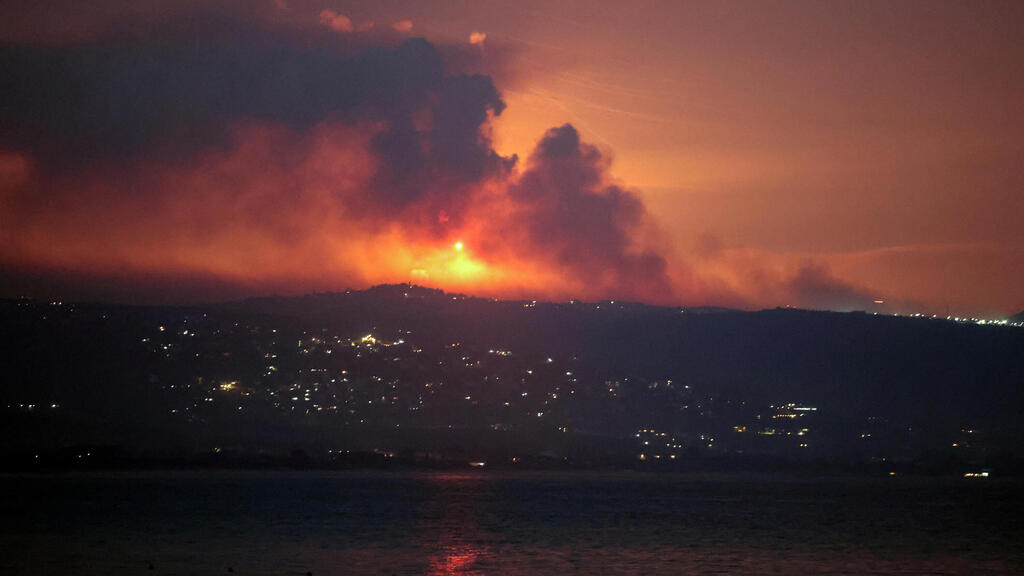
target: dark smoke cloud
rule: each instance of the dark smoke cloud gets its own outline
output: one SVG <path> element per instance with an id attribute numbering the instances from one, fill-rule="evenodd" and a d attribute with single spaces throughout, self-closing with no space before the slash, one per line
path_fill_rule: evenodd
<path id="1" fill-rule="evenodd" d="M 390 38 L 364 35 L 351 38 L 328 32 L 278 28 L 215 14 L 176 18 L 146 27 L 144 33 L 121 31 L 97 39 L 56 46 L 6 44 L 0 50 L 0 147 L 30 154 L 49 171 L 73 171 L 92 163 L 156 158 L 168 162 L 186 162 L 205 149 L 230 145 L 231 128 L 242 122 L 277 123 L 302 132 L 327 119 L 382 124 L 385 128 L 376 137 L 375 148 L 387 169 L 378 180 L 377 191 L 386 202 L 410 203 L 428 192 L 426 182 L 443 182 L 451 190 L 508 168 L 514 160 L 499 158 L 480 129 L 490 115 L 499 115 L 505 106 L 490 78 L 480 75 L 447 75 L 439 49 L 422 38 L 393 43 Z"/>
<path id="2" fill-rule="evenodd" d="M 411 114 L 392 120 L 390 129 L 374 137 L 373 148 L 387 163 L 388 169 L 379 173 L 375 183 L 379 191 L 387 192 L 389 199 L 403 203 L 413 198 L 419 198 L 434 190 L 437 207 L 456 214 L 459 204 L 451 201 L 467 193 L 462 188 L 494 175 L 505 173 L 514 166 L 516 158 L 503 158 L 492 149 L 490 139 L 480 132 L 490 114 L 499 115 L 505 106 L 489 77 L 481 75 L 449 77 L 433 92 L 435 100 L 428 117 L 420 121 L 427 127 L 417 126 Z"/>
<path id="3" fill-rule="evenodd" d="M 7 216 L 21 219 L 1 257 L 38 285 L 50 266 L 63 266 L 58 276 L 80 286 L 140 286 L 166 284 L 179 277 L 219 293 L 243 286 L 250 294 L 276 290 L 302 276 L 317 289 L 332 288 L 316 263 L 332 262 L 335 275 L 402 281 L 426 254 L 451 241 L 448 235 L 467 232 L 479 238 L 477 255 L 499 272 L 500 282 L 573 297 L 625 297 L 667 302 L 675 298 L 663 253 L 650 247 L 651 227 L 641 198 L 610 181 L 607 159 L 568 125 L 549 130 L 522 169 L 493 149 L 488 122 L 506 107 L 491 77 L 478 72 L 487 65 L 479 46 L 438 46 L 391 32 L 337 32 L 314 21 L 307 27 L 209 11 L 161 18 L 64 43 L 7 43 L 0 48 L 0 151 L 31 160 L 32 182 L 8 195 Z M 377 241 L 400 249 L 378 261 L 365 254 Z M 116 271 L 129 263 L 134 271 L 118 277 Z M 86 228 L 98 221 L 105 225 L 94 233 Z M 538 278 L 514 278 L 519 269 Z M 73 246 L 78 257 L 60 256 Z"/>
<path id="4" fill-rule="evenodd" d="M 645 206 L 638 196 L 616 185 L 607 183 L 608 162 L 596 148 L 582 142 L 575 128 L 567 124 L 548 131 L 537 146 L 519 180 L 510 190 L 510 196 L 518 205 L 517 221 L 525 230 L 528 241 L 541 252 L 553 255 L 563 269 L 599 286 L 611 295 L 641 296 L 662 301 L 670 300 L 672 292 L 665 258 L 657 252 L 635 247 L 636 238 L 647 226 Z"/>
<path id="5" fill-rule="evenodd" d="M 870 309 L 873 302 L 872 296 L 866 292 L 834 277 L 826 266 L 818 264 L 808 263 L 801 267 L 793 277 L 788 280 L 786 289 L 799 306 L 807 308 L 846 311 Z"/>

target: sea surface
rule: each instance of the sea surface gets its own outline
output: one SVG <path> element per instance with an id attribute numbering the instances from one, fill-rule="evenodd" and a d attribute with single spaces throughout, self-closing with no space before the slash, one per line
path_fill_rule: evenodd
<path id="1" fill-rule="evenodd" d="M 344 574 L 402 575 L 723 574 L 1024 574 L 1024 484 L 996 479 L 833 478 L 815 479 L 768 476 L 701 476 L 618 473 L 234 472 L 166 472 L 0 476 L 0 574 L 98 575 L 233 574 L 323 575 Z"/>

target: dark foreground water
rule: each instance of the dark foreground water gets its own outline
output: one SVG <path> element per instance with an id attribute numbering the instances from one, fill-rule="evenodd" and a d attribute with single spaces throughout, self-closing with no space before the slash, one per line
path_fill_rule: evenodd
<path id="1" fill-rule="evenodd" d="M 636 474 L 506 474 L 201 472 L 0 477 L 0 574 L 382 574 L 506 575 L 581 574 L 1024 574 L 1024 502 L 1019 483 L 986 480 L 856 479 L 803 480 L 779 478 L 661 476 Z"/>

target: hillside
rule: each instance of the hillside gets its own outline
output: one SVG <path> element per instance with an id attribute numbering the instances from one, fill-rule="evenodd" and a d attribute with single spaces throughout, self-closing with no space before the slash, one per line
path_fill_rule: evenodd
<path id="1" fill-rule="evenodd" d="M 68 454 L 78 446 L 105 447 L 127 457 L 184 457 L 228 453 L 244 457 L 302 453 L 317 461 L 336 461 L 338 453 L 449 460 L 477 457 L 510 462 L 529 458 L 583 465 L 636 463 L 654 457 L 691 464 L 710 460 L 872 463 L 900 461 L 947 468 L 1021 456 L 1024 360 L 1024 329 L 927 319 L 779 309 L 754 312 L 659 307 L 623 302 L 559 303 L 495 301 L 400 285 L 295 298 L 264 298 L 197 308 L 130 307 L 16 302 L 0 303 L 0 355 L 7 374 L 0 391 L 5 411 L 2 449 L 9 454 Z"/>

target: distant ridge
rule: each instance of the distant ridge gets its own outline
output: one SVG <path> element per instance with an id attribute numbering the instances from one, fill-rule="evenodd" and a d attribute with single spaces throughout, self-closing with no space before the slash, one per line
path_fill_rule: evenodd
<path id="1" fill-rule="evenodd" d="M 388 306 L 419 307 L 454 301 L 480 305 L 493 304 L 506 307 L 511 306 L 518 308 L 524 305 L 560 308 L 584 308 L 604 305 L 606 310 L 614 308 L 623 311 L 680 311 L 691 314 L 716 314 L 745 312 L 737 309 L 715 306 L 678 306 L 656 305 L 630 301 L 616 300 L 585 301 L 574 299 L 565 301 L 497 298 L 463 294 L 407 283 L 381 284 L 364 289 L 347 289 L 337 292 L 318 292 L 297 296 L 274 296 L 254 297 L 211 305 L 212 307 L 250 311 L 272 311 L 279 314 L 306 313 L 314 309 L 317 315 L 328 311 L 337 312 L 354 308 L 358 310 Z"/>
<path id="2" fill-rule="evenodd" d="M 114 465 L 125 458 L 164 459 L 214 466 L 230 463 L 353 466 L 421 458 L 513 464 L 518 459 L 575 466 L 636 466 L 647 458 L 675 460 L 684 468 L 727 460 L 746 467 L 768 462 L 819 462 L 891 472 L 890 462 L 959 474 L 987 467 L 1024 471 L 1024 387 L 1024 329 L 969 321 L 778 308 L 758 311 L 656 306 L 618 301 L 513 301 L 474 297 L 402 284 L 293 297 L 268 297 L 195 307 L 80 305 L 58 301 L 0 300 L 0 470 L 37 467 L 36 453 L 60 467 L 94 455 Z M 652 439 L 661 452 L 646 451 Z"/>
<path id="3" fill-rule="evenodd" d="M 1009 318 L 1008 320 L 1013 323 L 1020 323 L 1024 322 L 1024 311 L 1021 311 L 1021 312 Z"/>

